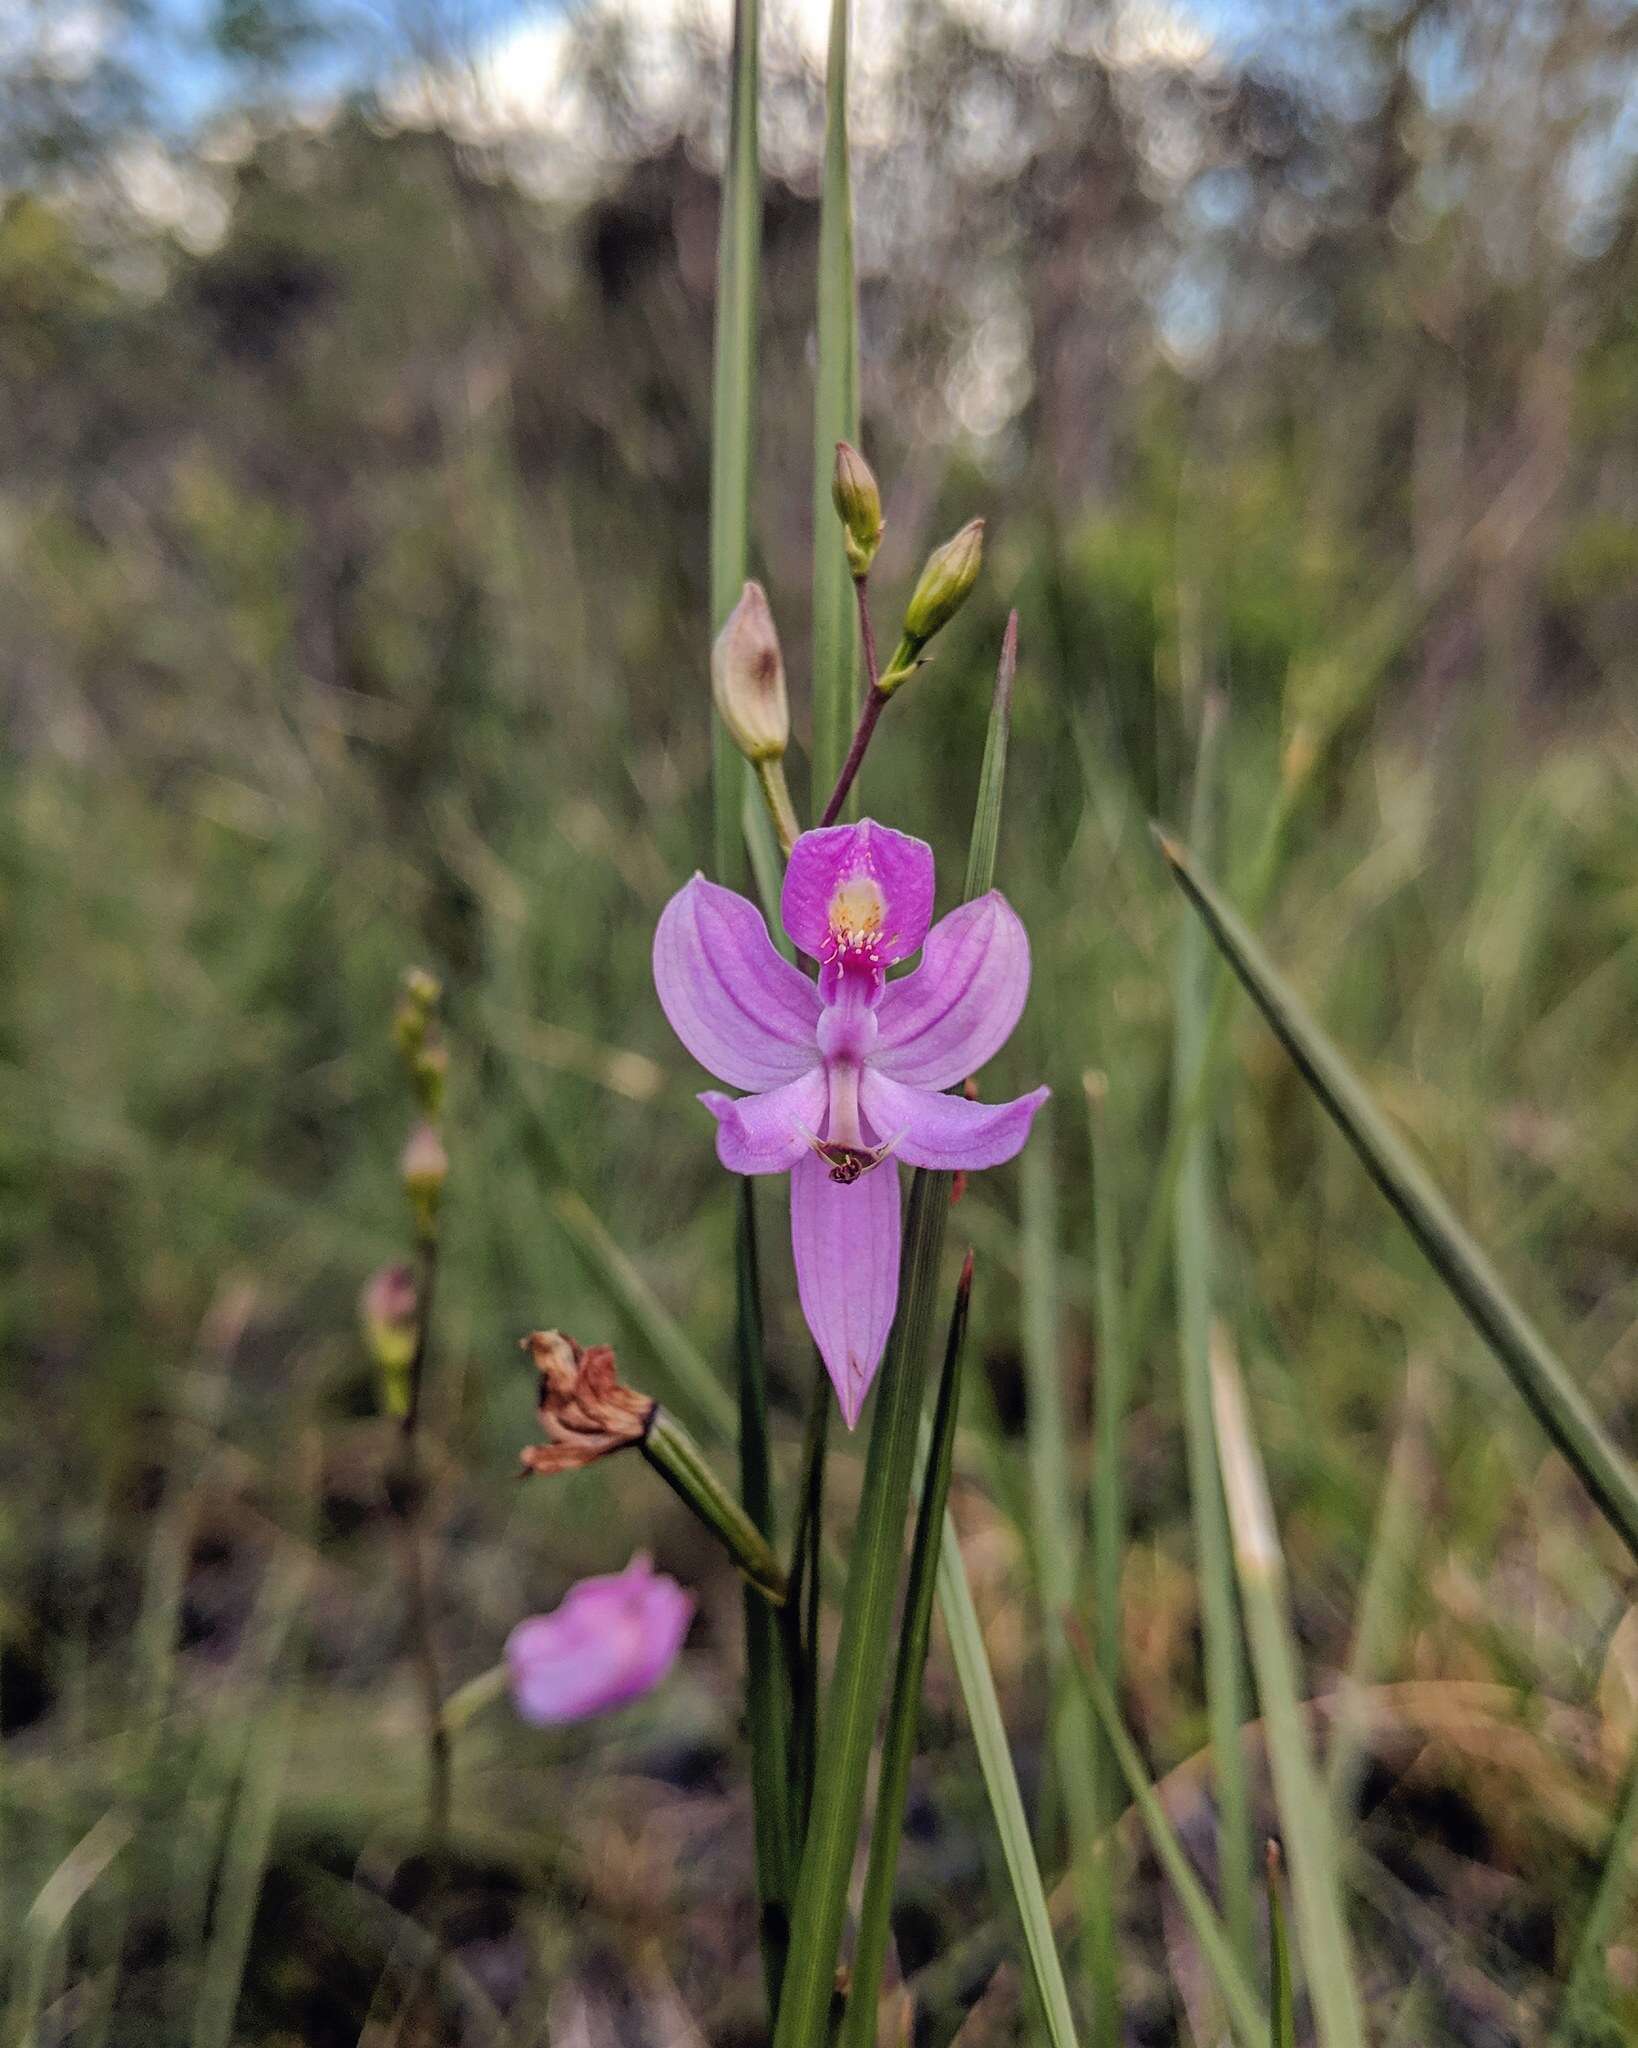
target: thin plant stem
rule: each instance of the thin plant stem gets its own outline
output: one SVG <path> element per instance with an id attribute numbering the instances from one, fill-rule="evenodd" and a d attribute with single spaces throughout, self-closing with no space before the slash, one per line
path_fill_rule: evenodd
<path id="1" fill-rule="evenodd" d="M 1129 1398 L 1129 1362 L 1120 1289 L 1119 1224 L 1104 1076 L 1087 1076 L 1092 1167 L 1093 1245 L 1097 1371 L 1094 1384 L 1092 1526 L 1092 1582 L 1095 1653 L 1099 1670 L 1111 1693 L 1118 1697 L 1122 1656 L 1121 1584 L 1126 1535 L 1125 1425 Z M 1100 1727 L 1091 1755 L 1100 1831 L 1094 1861 L 1088 1953 L 1092 1992 L 1092 2032 L 1097 2048 L 1118 2048 L 1121 2030 L 1116 1932 L 1114 1847 L 1109 1827 L 1121 1808 L 1114 1755 Z"/>
<path id="2" fill-rule="evenodd" d="M 847 799 L 888 699 L 878 685 L 873 684 L 867 692 L 847 756 L 820 820 L 821 826 L 829 826 L 837 820 Z"/>
<path id="3" fill-rule="evenodd" d="M 854 584 L 859 624 L 860 642 L 864 665 L 867 689 L 873 691 L 879 686 L 880 676 L 877 649 L 868 596 L 868 574 L 854 576 Z"/>
<path id="4" fill-rule="evenodd" d="M 837 442 L 858 440 L 859 398 L 858 314 L 848 128 L 849 0 L 831 0 L 825 79 L 825 131 L 820 200 L 816 322 L 817 336 L 813 447 L 812 764 L 814 792 L 831 787 L 840 770 L 857 690 L 850 594 L 851 573 L 835 521 L 831 490 Z"/>
<path id="5" fill-rule="evenodd" d="M 758 100 L 760 0 L 735 0 L 728 143 L 719 234 L 713 376 L 710 512 L 711 630 L 717 632 L 737 602 L 748 571 L 762 229 Z M 711 720 L 714 827 L 713 864 L 718 881 L 736 886 L 743 860 L 745 797 L 750 795 L 748 771 L 720 717 Z"/>
<path id="6" fill-rule="evenodd" d="M 752 1753 L 755 1848 L 762 1953 L 769 2011 L 777 2011 L 788 1944 L 792 1876 L 795 1852 L 791 1814 L 791 1721 L 788 1635 L 781 1616 L 770 1608 L 768 1591 L 752 1579 L 743 1593 L 747 1656 L 747 1718 L 759 1731 Z M 736 1259 L 736 1342 L 741 1423 L 739 1451 L 743 1516 L 778 1574 L 772 1543 L 775 1532 L 754 1189 L 749 1177 L 740 1180 Z"/>
<path id="7" fill-rule="evenodd" d="M 784 1604 L 787 1591 L 786 1577 L 777 1556 L 750 1512 L 734 1500 L 695 1441 L 681 1425 L 661 1409 L 656 1411 L 642 1446 L 644 1457 L 728 1550 L 736 1566 L 765 1603 Z M 753 1491 L 759 1512 L 765 1515 L 770 1511 L 766 1494 L 759 1489 Z"/>
<path id="8" fill-rule="evenodd" d="M 755 764 L 756 776 L 782 853 L 788 858 L 800 831 L 790 796 L 782 758 L 759 759 Z"/>
<path id="9" fill-rule="evenodd" d="M 847 757 L 820 820 L 821 827 L 827 827 L 837 820 L 846 802 L 889 695 L 881 690 L 877 649 L 868 598 L 868 574 L 853 578 L 857 605 L 860 644 L 864 661 L 866 693 Z"/>
<path id="10" fill-rule="evenodd" d="M 822 1361 L 816 1357 L 801 1459 L 797 1519 L 790 1570 L 789 1632 L 794 1638 L 790 1663 L 793 1685 L 793 1759 L 797 1792 L 794 1834 L 799 1847 L 805 1837 L 811 1805 L 818 1744 L 820 1656 L 819 1627 L 822 1581 L 825 1458 L 834 1393 Z"/>
<path id="11" fill-rule="evenodd" d="M 447 1841 L 452 1803 L 451 1749 L 443 1712 L 444 1690 L 436 1640 L 423 1519 L 426 1484 L 420 1442 L 420 1429 L 430 1354 L 430 1330 L 439 1274 L 440 1248 L 436 1226 L 418 1233 L 416 1264 L 417 1328 L 397 1457 L 388 1476 L 388 1497 L 397 1533 L 411 1652 L 421 1699 L 425 1738 L 429 1838 L 440 1847 Z"/>

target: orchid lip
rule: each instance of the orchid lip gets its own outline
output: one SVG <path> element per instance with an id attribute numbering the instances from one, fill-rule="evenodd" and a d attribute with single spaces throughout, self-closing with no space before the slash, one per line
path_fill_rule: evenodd
<path id="1" fill-rule="evenodd" d="M 853 1184 L 893 1154 L 904 1135 L 902 1130 L 878 1146 L 856 1146 L 823 1140 L 804 1126 L 797 1126 L 814 1152 L 831 1167 L 831 1180 L 844 1185 Z"/>

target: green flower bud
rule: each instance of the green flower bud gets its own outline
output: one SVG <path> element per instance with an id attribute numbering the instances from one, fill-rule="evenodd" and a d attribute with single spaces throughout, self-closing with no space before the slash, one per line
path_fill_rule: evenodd
<path id="1" fill-rule="evenodd" d="M 739 603 L 730 614 L 713 647 L 711 665 L 713 695 L 718 712 L 739 750 L 754 764 L 782 758 L 789 739 L 789 711 L 782 657 L 774 621 L 761 585 L 748 580 Z"/>
<path id="2" fill-rule="evenodd" d="M 884 526 L 879 486 L 871 468 L 860 453 L 845 441 L 837 442 L 832 487 L 833 502 L 844 527 L 844 546 L 852 575 L 856 580 L 866 576 L 879 546 Z"/>
<path id="3" fill-rule="evenodd" d="M 932 638 L 959 610 L 975 584 L 981 566 L 985 521 L 979 517 L 969 523 L 929 556 L 907 608 L 904 621 L 904 636 L 918 648 Z"/>

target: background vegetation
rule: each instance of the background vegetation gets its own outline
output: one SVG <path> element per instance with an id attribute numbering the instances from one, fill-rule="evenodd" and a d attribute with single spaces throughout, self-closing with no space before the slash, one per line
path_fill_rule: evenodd
<path id="1" fill-rule="evenodd" d="M 706 530 L 722 45 L 708 21 L 596 9 L 534 20 L 557 79 L 549 123 L 516 108 L 471 22 L 431 8 L 386 28 L 335 8 L 222 0 L 207 98 L 180 109 L 166 16 L 91 7 L 77 43 L 58 9 L 0 16 L 0 1726 L 9 2021 L 19 2041 L 208 2043 L 757 2039 L 759 1994 L 735 1675 L 738 1588 L 650 1475 L 622 1462 L 553 1485 L 513 1483 L 515 1449 L 533 1433 L 517 1337 L 538 1323 L 619 1344 L 630 1376 L 663 1397 L 671 1362 L 610 1279 L 604 1232 L 660 1309 L 727 1374 L 733 1209 L 652 990 L 654 918 L 709 843 Z M 1213 1871 L 1195 1565 L 1171 1294 L 1178 938 L 1184 913 L 1145 821 L 1189 811 L 1190 765 L 1208 704 L 1223 707 L 1213 866 L 1631 1447 L 1638 1441 L 1638 185 L 1631 156 L 1634 17 L 1624 7 L 1413 0 L 1295 20 L 1047 6 L 1018 12 L 921 0 L 859 23 L 855 112 L 866 448 L 887 493 L 878 584 L 897 592 L 930 544 L 979 511 L 992 522 L 981 591 L 894 707 L 864 775 L 868 810 L 926 836 L 958 882 L 1001 623 L 1022 614 L 1023 656 L 998 877 L 1031 928 L 1035 984 L 1024 1024 L 986 1092 L 1056 1090 L 1031 1170 L 984 1177 L 955 1215 L 978 1255 L 970 1381 L 952 1501 L 1049 1878 L 1066 1869 L 1066 1788 L 1048 1731 L 1040 1521 L 1042 1387 L 1061 1396 L 1076 1518 L 1089 1514 L 1100 1331 L 1085 1076 L 1104 1100 L 1099 1192 L 1130 1336 L 1122 1703 L 1189 1849 Z M 1291 1575 L 1307 1692 L 1330 1694 L 1342 1670 L 1382 1688 L 1346 1805 L 1348 1864 L 1374 2039 L 1533 2043 L 1549 2037 L 1592 1925 L 1591 2039 L 1638 2029 L 1638 1940 L 1610 1847 L 1638 1724 L 1631 1569 L 1265 1031 L 1237 1004 L 1213 1069 L 1201 1162 L 1215 1304 L 1237 1330 Z M 434 966 L 447 986 L 452 1161 L 430 1419 L 435 1620 L 452 1684 L 493 1663 L 506 1630 L 645 1543 L 703 1599 L 679 1678 L 620 1720 L 550 1740 L 487 1713 L 457 1753 L 458 1872 L 435 1887 L 414 1851 L 422 1791 L 413 1681 L 383 1491 L 384 1432 L 354 1304 L 364 1277 L 404 1248 L 395 1163 L 408 1111 L 387 1025 L 406 964 Z M 938 1634 L 894 1929 L 918 2040 L 1032 2038 L 998 1854 Z M 785 637 L 801 727 L 806 636 L 819 82 L 791 24 L 771 23 L 756 552 Z M 1208 1988 L 1171 1895 L 1130 1826 L 1120 1840 L 1125 2038 L 1213 2039 Z M 794 1467 L 810 1370 L 771 1190 L 769 1240 L 776 1443 Z"/>

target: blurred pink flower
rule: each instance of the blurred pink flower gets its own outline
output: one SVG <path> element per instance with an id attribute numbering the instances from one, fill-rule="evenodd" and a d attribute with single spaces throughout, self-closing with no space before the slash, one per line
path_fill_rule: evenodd
<path id="1" fill-rule="evenodd" d="M 589 1578 L 574 1584 L 555 1611 L 523 1620 L 511 1633 L 504 1651 L 513 1700 L 521 1717 L 537 1726 L 575 1722 L 614 1709 L 649 1692 L 665 1678 L 678 1657 L 695 1609 L 695 1601 L 672 1577 L 655 1573 L 650 1558 L 640 1552 L 621 1573 Z"/>
<path id="2" fill-rule="evenodd" d="M 792 1241 L 802 1308 L 851 1428 L 878 1367 L 895 1312 L 900 1254 L 899 1185 L 894 1160 L 945 1170 L 990 1168 L 1020 1151 L 1047 1089 L 993 1107 L 943 1093 L 984 1064 L 1008 1038 L 1024 1006 L 1030 973 L 1028 939 L 1012 907 L 995 890 L 958 908 L 929 931 L 934 889 L 934 858 L 926 843 L 868 821 L 805 832 L 792 850 L 782 892 L 781 919 L 793 944 L 820 964 L 817 986 L 777 953 L 755 905 L 698 874 L 667 904 L 655 933 L 654 974 L 662 1007 L 688 1051 L 721 1080 L 750 1092 L 737 1100 L 709 1091 L 700 1098 L 718 1120 L 717 1155 L 735 1173 L 792 1173 Z M 885 970 L 925 947 L 919 969 L 890 983 Z"/>

